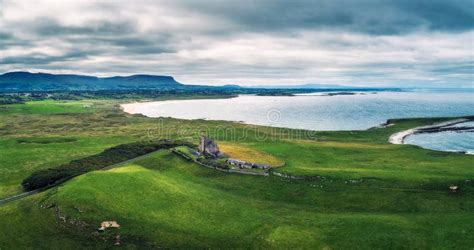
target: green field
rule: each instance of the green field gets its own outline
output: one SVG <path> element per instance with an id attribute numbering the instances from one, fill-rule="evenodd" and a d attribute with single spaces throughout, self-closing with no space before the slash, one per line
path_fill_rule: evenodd
<path id="1" fill-rule="evenodd" d="M 308 133 L 304 131 L 268 128 L 220 121 L 190 121 L 166 118 L 156 119 L 127 115 L 121 112 L 115 101 L 88 101 L 62 102 L 46 101 L 0 106 L 0 199 L 21 192 L 20 182 L 35 171 L 57 166 L 72 160 L 98 153 L 112 146 L 136 141 L 161 138 L 186 139 L 196 142 L 201 132 L 205 131 L 218 141 L 238 146 L 240 153 L 246 151 L 284 161 L 285 165 L 274 171 L 300 176 L 306 176 L 307 180 L 294 180 L 273 176 L 267 177 L 222 173 L 189 162 L 166 150 L 160 151 L 148 157 L 113 169 L 87 173 L 48 191 L 0 206 L 0 249 L 25 248 L 112 248 L 117 234 L 123 247 L 237 248 L 386 249 L 472 249 L 474 245 L 474 156 L 425 150 L 414 146 L 387 144 L 388 136 L 397 131 L 446 119 L 419 119 L 397 120 L 392 127 L 362 131 L 328 132 Z M 118 229 L 109 229 L 102 233 L 96 232 L 101 222 L 114 219 L 122 226 Z M 459 185 L 459 193 L 449 192 L 449 185 Z"/>

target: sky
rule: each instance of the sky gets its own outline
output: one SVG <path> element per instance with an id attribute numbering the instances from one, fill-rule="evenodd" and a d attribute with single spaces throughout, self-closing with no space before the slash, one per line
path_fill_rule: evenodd
<path id="1" fill-rule="evenodd" d="M 436 87 L 474 87 L 474 0 L 260 0 L 225 1 L 221 0 L 179 0 L 161 1 L 155 0 L 101 1 L 0 0 L 0 72 L 17 71 L 88 74 L 102 76 L 140 74 L 170 75 L 182 83 L 218 85 L 228 84 L 253 85 L 336 84 L 349 86 Z"/>

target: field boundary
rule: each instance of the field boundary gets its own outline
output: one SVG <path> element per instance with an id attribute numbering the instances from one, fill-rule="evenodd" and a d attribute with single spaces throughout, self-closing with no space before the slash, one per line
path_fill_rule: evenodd
<path id="1" fill-rule="evenodd" d="M 187 160 L 195 163 L 204 167 L 217 170 L 222 172 L 233 173 L 249 175 L 262 176 L 276 176 L 282 178 L 297 180 L 319 180 L 324 179 L 324 177 L 318 176 L 300 176 L 283 173 L 275 171 L 273 168 L 269 170 L 262 173 L 252 172 L 242 171 L 230 169 L 224 169 L 213 166 L 208 165 L 198 161 L 179 151 L 174 149 L 169 149 L 170 151 Z"/>
<path id="2" fill-rule="evenodd" d="M 185 159 L 189 161 L 191 161 L 197 164 L 205 167 L 223 172 L 231 173 L 235 173 L 248 175 L 263 176 L 269 176 L 269 172 L 258 173 L 256 172 L 247 172 L 229 169 L 224 169 L 213 166 L 208 165 L 193 159 L 186 155 L 178 151 L 179 150 L 170 149 L 170 151 Z"/>

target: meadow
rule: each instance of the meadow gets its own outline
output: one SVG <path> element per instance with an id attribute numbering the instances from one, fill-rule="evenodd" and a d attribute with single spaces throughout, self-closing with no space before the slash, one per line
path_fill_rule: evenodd
<path id="1" fill-rule="evenodd" d="M 0 248 L 107 248 L 113 246 L 119 234 L 122 247 L 244 248 L 371 249 L 375 248 L 394 249 L 414 248 L 421 249 L 471 249 L 474 245 L 474 230 L 471 223 L 474 217 L 474 156 L 425 150 L 414 146 L 388 144 L 387 139 L 392 133 L 409 128 L 444 120 L 448 118 L 395 120 L 393 126 L 362 131 L 340 131 L 317 132 L 255 126 L 221 121 L 185 120 L 166 118 L 154 119 L 122 113 L 115 100 L 84 100 L 80 101 L 42 101 L 0 106 L 0 199 L 22 192 L 20 182 L 35 171 L 65 164 L 70 161 L 99 153 L 108 148 L 126 143 L 167 138 L 182 139 L 196 142 L 200 133 L 207 133 L 219 143 L 231 154 L 257 161 L 263 160 L 282 165 L 274 171 L 308 178 L 304 180 L 294 180 L 275 176 L 265 177 L 224 173 L 205 168 L 183 159 L 167 150 L 161 150 L 147 157 L 112 169 L 89 172 L 52 189 L 0 207 Z M 97 232 L 100 222 L 113 219 L 121 225 L 119 229 L 109 229 L 102 233 Z M 449 185 L 459 185 L 460 191 L 456 193 L 449 192 Z"/>

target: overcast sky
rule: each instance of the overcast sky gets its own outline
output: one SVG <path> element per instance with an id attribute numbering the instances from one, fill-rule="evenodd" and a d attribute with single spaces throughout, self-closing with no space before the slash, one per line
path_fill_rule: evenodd
<path id="1" fill-rule="evenodd" d="M 190 1 L 48 1 L 38 0 L 10 1 L 0 0 L 0 72 L 26 70 L 34 72 L 73 73 L 100 75 L 124 75 L 141 73 L 169 75 L 184 83 L 262 85 L 317 83 L 368 86 L 402 86 L 474 87 L 474 0 L 362 0 L 344 1 L 334 0 L 280 1 L 276 0 Z"/>

